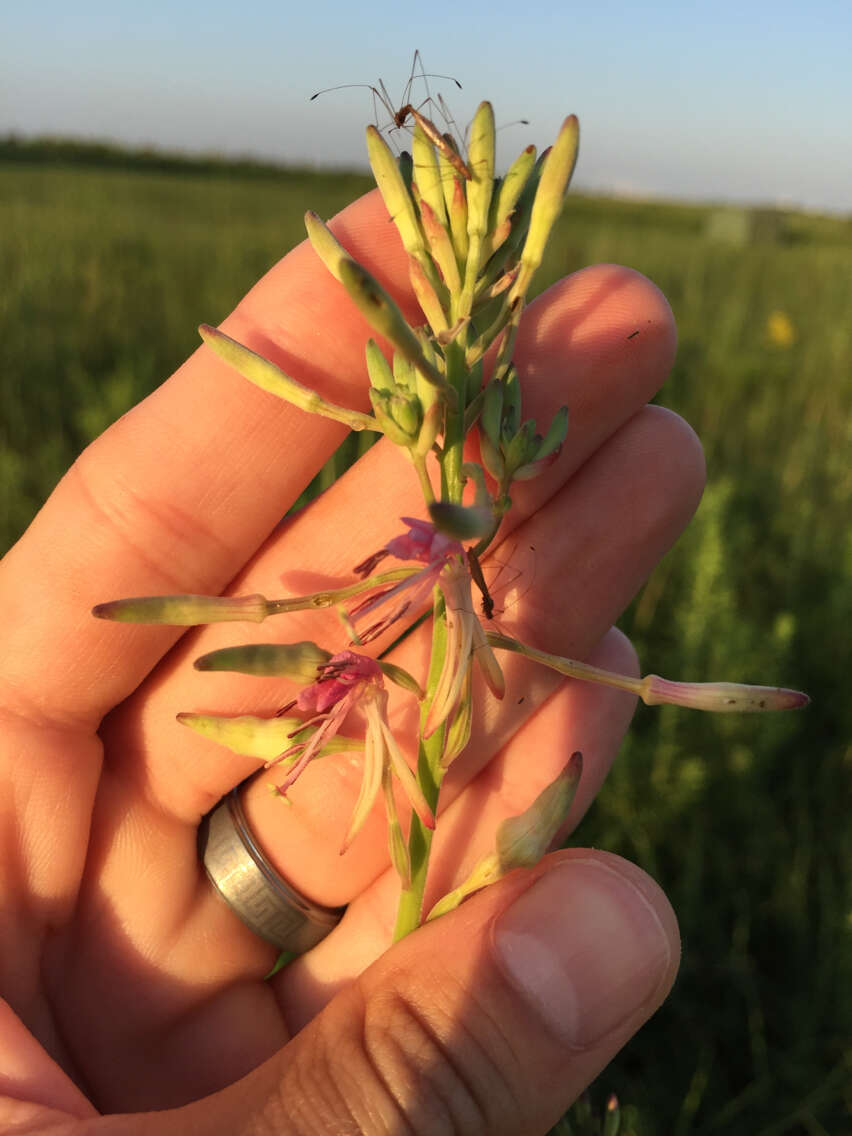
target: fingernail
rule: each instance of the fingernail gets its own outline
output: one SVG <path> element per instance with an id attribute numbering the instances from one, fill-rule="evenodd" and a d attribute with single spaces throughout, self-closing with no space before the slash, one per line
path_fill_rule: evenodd
<path id="1" fill-rule="evenodd" d="M 493 934 L 495 952 L 503 972 L 545 1024 L 563 1043 L 576 1048 L 590 1047 L 621 1024 L 655 995 L 670 966 L 671 948 L 662 924 L 646 896 L 616 869 L 598 861 L 577 859 L 563 862 L 534 883 L 496 921 Z"/>

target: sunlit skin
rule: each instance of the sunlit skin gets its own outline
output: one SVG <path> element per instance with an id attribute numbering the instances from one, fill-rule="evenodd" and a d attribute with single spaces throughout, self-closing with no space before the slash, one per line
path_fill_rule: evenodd
<path id="1" fill-rule="evenodd" d="M 244 794 L 249 822 L 272 861 L 298 889 L 321 903 L 351 905 L 343 923 L 320 946 L 265 983 L 277 952 L 250 933 L 218 899 L 199 866 L 195 844 L 200 817 L 259 765 L 181 727 L 179 711 L 274 714 L 297 690 L 279 679 L 195 671 L 194 658 L 234 642 L 233 624 L 195 630 L 110 624 L 91 618 L 91 607 L 109 597 L 179 593 L 304 594 L 351 576 L 351 568 L 399 533 L 399 517 L 422 515 L 421 489 L 393 446 L 380 442 L 347 476 L 286 526 L 279 519 L 344 436 L 339 424 L 309 417 L 248 384 L 202 346 L 170 379 L 87 449 L 2 566 L 5 640 L 2 661 L 3 848 L 0 889 L 13 919 L 1 927 L 0 1081 L 13 1096 L 83 1118 L 99 1110 L 128 1112 L 177 1106 L 232 1084 L 276 1053 L 275 1059 L 216 1100 L 223 1132 L 238 1132 L 237 1122 L 271 1087 L 283 1095 L 310 1067 L 281 1048 L 339 993 L 323 1020 L 321 1039 L 344 1036 L 356 1000 L 382 976 L 382 963 L 358 979 L 390 944 L 399 882 L 388 864 L 384 811 L 379 802 L 344 856 L 338 850 L 361 785 L 359 755 L 343 754 L 312 762 L 289 792 L 292 808 L 270 794 L 268 773 Z M 673 413 L 646 405 L 665 380 L 676 346 L 671 312 L 658 290 L 633 270 L 598 265 L 559 282 L 527 309 L 515 349 L 528 414 L 544 422 L 567 402 L 572 426 L 559 459 L 536 480 L 513 487 L 514 508 L 502 532 L 538 549 L 534 585 L 502 619 L 507 635 L 623 673 L 636 673 L 631 647 L 611 626 L 693 514 L 704 482 L 702 454 L 692 430 Z M 507 695 L 500 704 L 481 687 L 471 743 L 445 779 L 427 907 L 462 878 L 461 851 L 469 863 L 490 849 L 499 820 L 521 811 L 579 749 L 585 769 L 567 828 L 588 808 L 616 754 L 635 702 L 628 694 L 569 681 L 508 654 L 503 658 Z M 221 326 L 335 403 L 368 409 L 364 348 L 368 327 L 306 243 L 276 265 Z M 416 319 L 404 253 L 376 193 L 347 208 L 332 225 L 338 237 Z M 569 1064 L 559 1083 L 566 1105 L 652 1011 L 651 1004 Z M 434 958 L 460 958 L 472 934 L 449 915 L 398 944 L 392 957 L 404 968 L 421 935 L 433 936 Z M 331 611 L 288 614 L 286 638 L 345 646 L 341 625 Z M 462 908 L 488 918 L 550 867 L 548 857 L 532 874 L 508 878 Z M 671 942 L 671 962 L 653 1004 L 662 1000 L 676 968 L 677 938 L 670 909 L 654 884 L 626 865 L 639 881 Z M 419 628 L 392 658 L 415 674 L 423 673 L 429 632 Z M 391 711 L 395 733 L 410 753 L 417 724 L 406 699 Z M 187 1131 L 181 1113 L 169 1113 L 150 1131 Z M 243 641 L 267 641 L 268 627 L 244 624 Z M 529 1060 L 545 1061 L 545 1038 L 531 1042 Z M 531 1097 L 523 1077 L 508 1086 L 521 1102 Z M 0 1129 L 20 1115 L 0 1100 Z"/>

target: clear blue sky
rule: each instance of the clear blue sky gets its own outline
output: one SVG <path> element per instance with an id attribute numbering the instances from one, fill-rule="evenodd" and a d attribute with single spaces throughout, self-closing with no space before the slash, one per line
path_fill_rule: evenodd
<path id="1" fill-rule="evenodd" d="M 548 144 L 565 113 L 577 112 L 583 129 L 577 183 L 588 188 L 673 197 L 760 201 L 852 212 L 852 0 L 719 0 L 695 2 L 529 0 L 511 5 L 501 0 L 397 0 L 358 4 L 336 0 L 246 0 L 242 3 L 110 0 L 43 0 L 32 4 L 0 2 L 0 132 L 55 133 L 324 164 L 363 164 L 363 125 L 372 118 L 371 96 L 367 90 L 339 91 L 310 103 L 307 97 L 318 88 L 349 81 L 372 83 L 382 76 L 396 99 L 402 92 L 416 46 L 430 69 L 458 76 L 465 90 L 438 81 L 433 87 L 447 95 L 457 120 L 464 125 L 480 98 L 492 99 L 499 123 L 528 117 L 531 127 L 508 127 L 500 138 L 506 162 L 526 143 Z"/>

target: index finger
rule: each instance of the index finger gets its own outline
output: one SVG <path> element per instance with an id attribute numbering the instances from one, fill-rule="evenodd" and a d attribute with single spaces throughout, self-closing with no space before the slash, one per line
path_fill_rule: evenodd
<path id="1" fill-rule="evenodd" d="M 181 633 L 164 627 L 142 637 L 129 628 L 102 625 L 89 616 L 92 605 L 117 596 L 177 592 L 218 593 L 257 549 L 346 434 L 345 426 L 307 414 L 251 386 L 203 346 L 167 381 L 87 448 L 58 486 L 26 534 L 3 561 L 0 587 L 7 593 L 3 670 L 18 701 L 58 722 L 96 723 L 140 682 Z M 364 348 L 368 325 L 305 241 L 272 268 L 221 326 L 332 402 L 359 409 L 367 408 Z M 339 240 L 411 311 L 403 249 L 376 191 L 349 206 L 332 223 Z"/>

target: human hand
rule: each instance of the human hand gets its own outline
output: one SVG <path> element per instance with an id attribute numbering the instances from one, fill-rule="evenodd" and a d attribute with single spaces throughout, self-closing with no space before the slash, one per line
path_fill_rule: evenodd
<path id="1" fill-rule="evenodd" d="M 675 920 L 660 890 L 638 869 L 605 852 L 556 852 L 531 871 L 518 872 L 389 949 L 398 880 L 388 868 L 383 817 L 372 817 L 344 857 L 337 852 L 361 779 L 357 757 L 326 758 L 310 766 L 293 789 L 290 810 L 268 794 L 262 777 L 244 794 L 251 827 L 275 865 L 298 890 L 321 903 L 350 905 L 330 937 L 267 982 L 276 951 L 248 931 L 216 895 L 197 859 L 196 836 L 201 816 L 256 767 L 176 725 L 177 711 L 272 712 L 286 700 L 281 681 L 197 673 L 190 664 L 198 654 L 235 642 L 234 629 L 221 625 L 187 632 L 96 623 L 90 607 L 113 597 L 172 592 L 303 592 L 342 576 L 399 530 L 399 516 L 422 513 L 416 480 L 382 442 L 313 506 L 280 528 L 276 523 L 341 438 L 341 427 L 305 415 L 249 386 L 202 347 L 171 379 L 87 449 L 2 566 L 5 630 L 3 662 L 2 948 L 0 952 L 0 1127 L 5 1131 L 87 1132 L 112 1126 L 131 1133 L 385 1131 L 543 1132 L 657 1007 L 673 982 L 678 952 Z M 516 488 L 505 539 L 494 556 L 520 566 L 512 598 L 496 594 L 500 625 L 540 647 L 623 671 L 635 666 L 630 647 L 610 626 L 690 517 L 704 472 L 695 436 L 674 414 L 644 405 L 664 379 L 675 347 L 671 315 L 661 295 L 639 275 L 610 265 L 577 272 L 529 307 L 514 356 L 524 380 L 525 413 L 545 422 L 566 401 L 573 417 L 563 455 L 541 478 Z M 523 809 L 577 748 L 584 754 L 584 774 L 568 825 L 576 824 L 605 777 L 632 712 L 632 698 L 610 690 L 562 680 L 507 657 L 507 697 L 499 708 L 488 700 L 470 744 L 445 781 L 427 907 L 490 848 L 498 821 Z M 339 404 L 366 407 L 365 324 L 306 244 L 272 269 L 223 325 L 225 330 Z M 340 239 L 396 296 L 408 296 L 403 254 L 375 193 L 347 209 L 334 225 Z M 333 615 L 287 615 L 287 638 L 340 642 Z M 416 633 L 393 656 L 414 672 L 428 647 Z M 269 639 L 253 626 L 239 638 Z"/>

